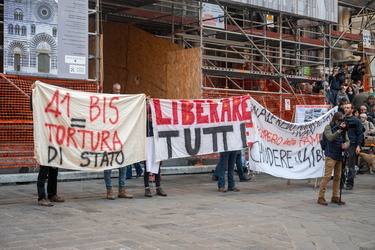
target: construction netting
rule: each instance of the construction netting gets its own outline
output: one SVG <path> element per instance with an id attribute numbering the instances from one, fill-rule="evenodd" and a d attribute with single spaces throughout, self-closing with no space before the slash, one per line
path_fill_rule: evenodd
<path id="1" fill-rule="evenodd" d="M 32 84 L 37 80 L 53 85 L 76 90 L 91 92 L 97 92 L 97 83 L 90 81 L 65 81 L 46 79 L 39 79 L 10 75 L 4 75 L 0 74 L 0 127 L 0 168 L 13 167 L 22 167 L 39 166 L 34 159 L 33 122 L 32 112 L 30 108 L 30 97 Z"/>

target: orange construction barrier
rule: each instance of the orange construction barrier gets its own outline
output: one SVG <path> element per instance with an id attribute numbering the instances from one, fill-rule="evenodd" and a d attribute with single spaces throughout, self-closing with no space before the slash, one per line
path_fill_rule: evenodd
<path id="1" fill-rule="evenodd" d="M 32 84 L 37 80 L 53 85 L 76 90 L 91 92 L 97 92 L 98 83 L 90 81 L 64 81 L 48 79 L 39 79 L 9 75 L 4 75 L 0 74 L 0 155 L 0 168 L 15 167 L 23 167 L 38 166 L 37 162 L 34 160 L 33 123 L 32 111 L 30 109 L 30 97 Z"/>

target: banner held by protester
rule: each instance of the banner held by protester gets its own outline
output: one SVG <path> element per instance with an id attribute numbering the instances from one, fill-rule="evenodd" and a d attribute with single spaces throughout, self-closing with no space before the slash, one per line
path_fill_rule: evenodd
<path id="1" fill-rule="evenodd" d="M 329 124 L 335 112 L 337 112 L 337 107 L 332 109 L 317 119 L 304 123 L 293 123 L 285 121 L 277 117 L 270 112 L 253 99 L 251 99 L 252 120 L 254 125 L 250 134 L 250 139 L 252 143 L 250 150 L 250 165 L 253 170 L 267 173 L 277 177 L 292 179 L 302 179 L 322 177 L 324 173 L 324 164 L 325 166 L 324 154 L 320 144 L 320 136 L 323 132 L 325 126 Z"/>
<path id="2" fill-rule="evenodd" d="M 156 153 L 156 157 L 158 161 L 174 158 L 178 158 L 196 155 L 200 155 L 220 152 L 224 151 L 239 150 L 247 146 L 246 132 L 251 125 L 250 96 L 241 96 L 218 100 L 201 99 L 197 100 L 178 100 L 152 99 L 150 102 L 152 113 Z"/>
<path id="3" fill-rule="evenodd" d="M 99 171 L 121 167 L 145 160 L 146 122 L 146 99 L 144 94 L 132 95 L 102 94 L 77 91 L 54 86 L 37 81 L 33 90 L 33 104 L 35 158 L 40 165 L 77 170 L 86 170 Z"/>

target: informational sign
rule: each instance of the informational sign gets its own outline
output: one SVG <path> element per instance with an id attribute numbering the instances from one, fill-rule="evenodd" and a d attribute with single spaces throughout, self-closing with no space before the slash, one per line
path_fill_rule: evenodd
<path id="1" fill-rule="evenodd" d="M 285 99 L 285 110 L 291 110 L 291 108 L 290 99 Z"/>
<path id="2" fill-rule="evenodd" d="M 336 110 L 333 109 L 316 119 L 305 123 L 291 123 L 278 118 L 259 104 L 255 100 L 251 99 L 251 104 L 253 127 L 249 128 L 250 138 L 251 144 L 249 158 L 251 169 L 270 174 L 274 176 L 290 179 L 302 179 L 322 177 L 324 173 L 324 154 L 320 145 L 320 136 L 323 132 L 325 127 L 331 120 Z"/>
<path id="3" fill-rule="evenodd" d="M 371 48 L 371 34 L 370 30 L 362 30 L 363 36 L 363 47 L 366 48 Z"/>
<path id="4" fill-rule="evenodd" d="M 276 27 L 275 26 L 274 23 L 274 16 L 270 14 L 265 14 L 266 18 L 264 19 L 266 19 L 267 27 L 272 28 Z"/>
<path id="5" fill-rule="evenodd" d="M 79 79 L 88 79 L 88 0 L 66 0 L 62 1 L 52 0 L 23 0 L 21 1 L 4 1 L 4 72 L 7 74 L 25 75 L 45 77 Z"/>
<path id="6" fill-rule="evenodd" d="M 169 159 L 227 151 L 238 150 L 247 147 L 248 141 L 246 137 L 248 128 L 252 126 L 251 120 L 250 103 L 250 96 L 242 96 L 219 100 L 210 100 L 206 99 L 192 100 L 177 100 L 153 99 L 150 103 L 152 112 L 155 144 L 157 161 Z"/>
<path id="7" fill-rule="evenodd" d="M 327 113 L 330 107 L 330 105 L 296 105 L 295 122 L 298 123 L 302 123 L 311 121 L 316 119 L 322 116 L 326 113 Z"/>
<path id="8" fill-rule="evenodd" d="M 202 11 L 202 17 L 203 25 L 206 26 L 217 28 L 224 29 L 225 27 L 224 11 L 217 5 L 204 2 L 205 3 L 202 3 L 203 10 Z"/>
<path id="9" fill-rule="evenodd" d="M 67 78 L 86 79 L 88 78 L 88 16 L 88 0 L 71 0 L 65 1 L 59 1 L 59 13 L 58 17 L 59 31 L 58 41 L 59 45 L 58 50 L 58 71 L 59 77 Z"/>
<path id="10" fill-rule="evenodd" d="M 32 94 L 33 100 L 35 158 L 40 165 L 77 170 L 85 170 L 98 171 L 126 166 L 146 159 L 146 99 L 144 94 L 132 95 L 110 94 L 102 94 L 83 92 L 57 87 L 40 82 L 37 82 Z"/>

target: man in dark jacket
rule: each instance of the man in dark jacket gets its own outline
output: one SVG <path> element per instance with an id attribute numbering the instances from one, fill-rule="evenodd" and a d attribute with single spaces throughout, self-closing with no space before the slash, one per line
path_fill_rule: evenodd
<path id="1" fill-rule="evenodd" d="M 326 186 L 332 175 L 332 171 L 334 171 L 334 175 L 332 189 L 332 197 L 331 202 L 340 204 L 345 205 L 344 201 L 340 200 L 339 195 L 339 189 L 342 170 L 342 164 L 343 158 L 342 153 L 345 149 L 349 147 L 350 142 L 346 132 L 345 133 L 346 123 L 340 120 L 343 118 L 343 113 L 339 112 L 336 112 L 330 124 L 326 126 L 324 131 L 324 135 L 326 142 L 325 154 L 326 158 L 325 173 L 320 185 L 319 195 L 317 203 L 323 205 L 329 205 L 324 198 L 326 189 Z"/>
<path id="2" fill-rule="evenodd" d="M 353 115 L 353 110 L 354 108 L 352 104 L 344 104 L 345 117 L 347 124 L 347 133 L 350 140 L 350 145 L 347 150 L 347 162 L 349 171 L 346 177 L 346 186 L 345 190 L 352 190 L 354 185 L 355 170 L 355 166 L 357 157 L 361 150 L 361 146 L 363 142 L 363 137 L 362 124 L 360 120 Z M 345 178 L 343 175 L 342 178 Z"/>

